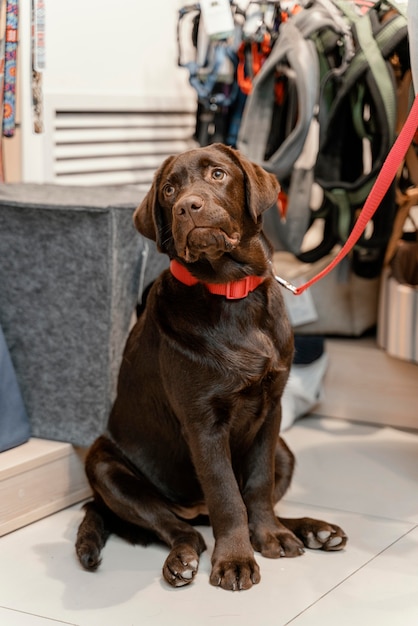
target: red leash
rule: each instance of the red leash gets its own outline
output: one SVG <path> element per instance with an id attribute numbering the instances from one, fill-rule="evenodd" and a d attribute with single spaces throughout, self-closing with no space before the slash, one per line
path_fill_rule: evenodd
<path id="1" fill-rule="evenodd" d="M 329 265 L 311 279 L 301 286 L 297 287 L 276 275 L 276 279 L 281 285 L 292 291 L 295 295 L 299 295 L 313 284 L 324 277 L 335 268 L 338 264 L 350 251 L 357 242 L 372 217 L 376 211 L 395 176 L 400 165 L 413 139 L 418 127 L 418 95 L 417 95 L 403 127 L 386 158 L 367 199 L 350 235 L 338 254 Z"/>

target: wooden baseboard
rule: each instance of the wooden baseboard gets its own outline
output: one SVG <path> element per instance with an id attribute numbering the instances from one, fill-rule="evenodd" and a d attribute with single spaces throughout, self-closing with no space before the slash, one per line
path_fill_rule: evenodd
<path id="1" fill-rule="evenodd" d="M 325 416 L 406 428 L 418 429 L 418 364 L 391 357 L 383 350 L 378 348 L 374 338 L 346 339 L 328 339 L 326 345 L 329 358 L 329 364 L 324 383 L 324 397 L 315 412 Z"/>
<path id="2" fill-rule="evenodd" d="M 74 448 L 71 444 L 37 439 L 31 439 L 25 444 L 0 454 L 0 536 L 10 532 L 87 498 L 91 493 L 84 472 L 84 450 Z"/>

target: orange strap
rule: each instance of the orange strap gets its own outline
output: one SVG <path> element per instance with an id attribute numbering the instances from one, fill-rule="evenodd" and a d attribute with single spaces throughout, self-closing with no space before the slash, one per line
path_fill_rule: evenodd
<path id="1" fill-rule="evenodd" d="M 255 42 L 251 42 L 251 55 L 252 65 L 251 69 L 252 75 L 245 75 L 246 63 L 245 55 L 248 44 L 247 42 L 243 42 L 240 46 L 237 53 L 238 57 L 237 76 L 237 82 L 242 92 L 247 95 L 251 94 L 252 90 L 252 80 L 257 74 L 259 72 L 264 61 L 270 53 L 271 49 L 271 38 L 269 34 L 265 33 L 261 43 Z"/>
<path id="2" fill-rule="evenodd" d="M 199 283 L 203 284 L 208 290 L 212 294 L 225 296 L 228 299 L 241 299 L 247 297 L 248 294 L 256 289 L 266 279 L 262 276 L 250 275 L 236 281 L 232 281 L 225 283 L 207 283 L 200 281 L 184 266 L 175 259 L 170 260 L 170 271 L 175 278 L 187 286 L 193 286 Z"/>

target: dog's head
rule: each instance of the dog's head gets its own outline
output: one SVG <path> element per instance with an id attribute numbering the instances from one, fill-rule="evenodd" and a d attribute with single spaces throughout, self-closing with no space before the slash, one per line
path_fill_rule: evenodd
<path id="1" fill-rule="evenodd" d="M 140 233 L 156 242 L 160 251 L 168 254 L 172 258 L 177 257 L 189 264 L 204 258 L 211 261 L 237 249 L 244 240 L 248 241 L 261 230 L 261 214 L 276 202 L 279 186 L 275 177 L 249 161 L 237 151 L 222 144 L 214 144 L 208 147 L 195 149 L 167 159 L 157 171 L 151 188 L 134 213 L 134 223 Z"/>

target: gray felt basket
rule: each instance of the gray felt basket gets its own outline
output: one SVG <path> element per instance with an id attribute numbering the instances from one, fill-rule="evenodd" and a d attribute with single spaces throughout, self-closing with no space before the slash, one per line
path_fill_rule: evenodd
<path id="1" fill-rule="evenodd" d="M 34 436 L 64 441 L 83 446 L 89 445 L 104 428 L 115 392 L 120 360 L 137 300 L 139 286 L 145 269 L 143 260 L 150 255 L 150 244 L 133 228 L 132 213 L 143 195 L 134 187 L 78 188 L 50 185 L 0 185 L 0 320 L 16 372 Z M 154 274 L 158 273 L 161 261 L 157 261 Z"/>

